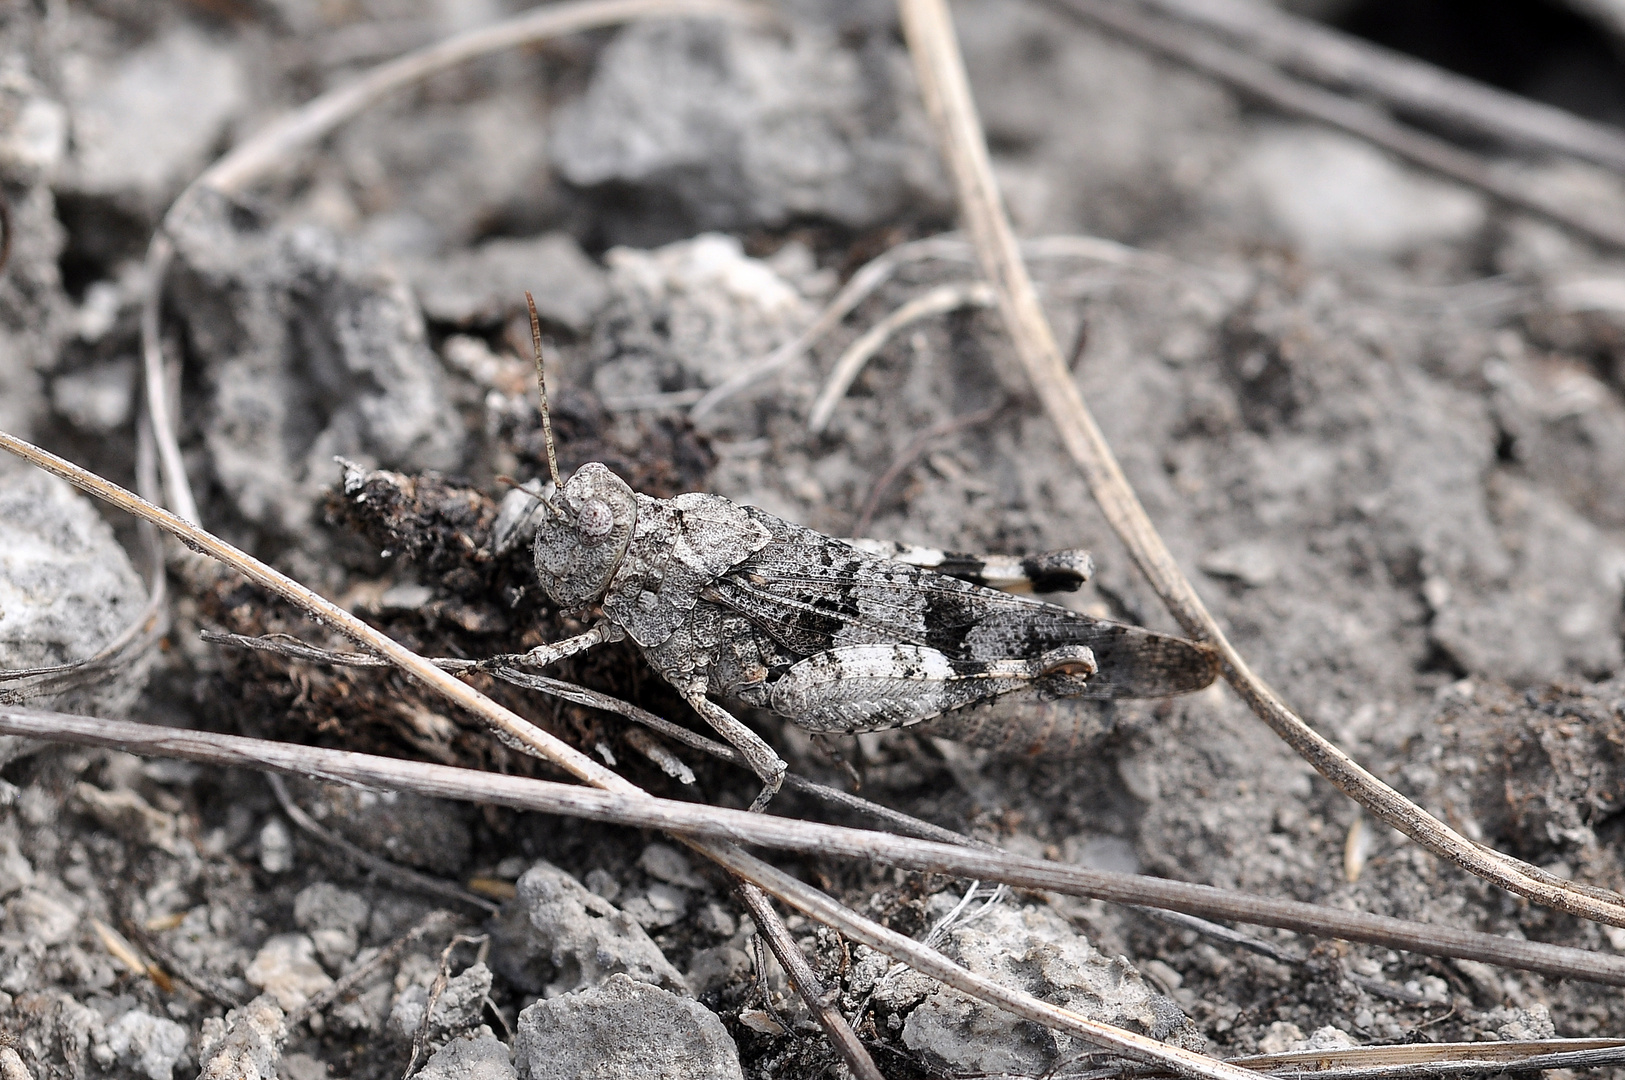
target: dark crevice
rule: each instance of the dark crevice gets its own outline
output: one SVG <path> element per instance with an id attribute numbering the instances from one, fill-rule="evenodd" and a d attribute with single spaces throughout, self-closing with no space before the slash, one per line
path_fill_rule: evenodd
<path id="1" fill-rule="evenodd" d="M 1625 55 L 1606 29 L 1554 0 L 1359 0 L 1345 7 L 1335 24 L 1351 33 L 1487 83 L 1595 119 L 1625 126 Z"/>

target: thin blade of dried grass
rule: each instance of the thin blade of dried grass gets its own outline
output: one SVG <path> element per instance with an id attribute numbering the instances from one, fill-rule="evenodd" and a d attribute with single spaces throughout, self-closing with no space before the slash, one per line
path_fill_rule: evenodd
<path id="1" fill-rule="evenodd" d="M 1284 69 L 1341 90 L 1357 92 L 1413 116 L 1421 116 L 1516 147 L 1572 156 L 1625 174 L 1625 135 L 1614 127 L 1590 121 L 1565 110 L 1493 87 L 1406 54 L 1388 49 L 1316 21 L 1273 6 L 1237 0 L 1147 0 L 1153 9 L 1235 40 L 1252 55 Z"/>
<path id="2" fill-rule="evenodd" d="M 1552 1039 L 1490 1043 L 1449 1043 L 1359 1047 L 1321 1051 L 1303 1051 L 1236 1059 L 1233 1063 L 1265 1074 L 1299 1076 L 1310 1073 L 1318 1080 L 1420 1080 L 1426 1078 L 1606 1067 L 1625 1063 L 1625 1039 Z"/>
<path id="3" fill-rule="evenodd" d="M 990 308 L 996 301 L 992 288 L 981 282 L 962 282 L 941 285 L 909 301 L 892 312 L 854 342 L 836 362 L 812 407 L 807 423 L 809 431 L 814 434 L 822 433 L 835 409 L 865 365 L 894 335 L 913 323 L 937 315 L 945 314 L 965 307 Z"/>
<path id="4" fill-rule="evenodd" d="M 1279 928 L 1427 954 L 1477 960 L 1559 977 L 1625 986 L 1625 957 L 1615 956 L 1145 876 L 1110 872 L 1012 855 L 990 847 L 947 843 L 649 797 L 631 800 L 577 786 L 440 765 L 233 736 L 0 706 L 0 732 L 159 756 L 303 775 L 318 779 L 497 805 L 822 856 L 856 859 L 914 871 L 945 874 Z"/>
<path id="5" fill-rule="evenodd" d="M 809 326 L 785 344 L 704 394 L 691 408 L 690 419 L 697 421 L 731 398 L 770 379 L 805 354 L 864 301 L 908 264 L 933 260 L 973 261 L 976 253 L 968 241 L 956 233 L 946 233 L 896 245 L 861 266 Z M 1033 238 L 1022 242 L 1023 254 L 1034 259 L 1080 259 L 1115 265 L 1177 266 L 1170 258 L 1090 235 L 1062 235 Z"/>
<path id="6" fill-rule="evenodd" d="M 1625 926 L 1625 896 L 1565 881 L 1515 858 L 1471 842 L 1370 773 L 1299 717 L 1247 666 L 1175 561 L 1137 497 L 1071 377 L 1029 277 L 1001 202 L 945 0 L 898 0 L 928 113 L 936 128 L 957 189 L 961 211 L 987 277 L 999 292 L 1000 312 L 1031 383 L 1106 518 L 1165 605 L 1188 634 L 1212 645 L 1219 653 L 1225 678 L 1257 715 L 1312 766 L 1356 802 L 1433 853 L 1501 887 L 1558 910 L 1615 926 Z"/>

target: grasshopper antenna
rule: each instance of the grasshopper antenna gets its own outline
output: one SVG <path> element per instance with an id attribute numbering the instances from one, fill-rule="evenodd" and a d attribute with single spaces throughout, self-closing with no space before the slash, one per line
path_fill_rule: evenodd
<path id="1" fill-rule="evenodd" d="M 528 308 L 539 392 L 540 408 L 548 466 L 556 491 L 563 491 L 556 460 L 555 446 L 551 426 L 548 397 L 545 382 L 542 340 L 538 312 L 531 292 L 526 289 L 525 294 Z"/>

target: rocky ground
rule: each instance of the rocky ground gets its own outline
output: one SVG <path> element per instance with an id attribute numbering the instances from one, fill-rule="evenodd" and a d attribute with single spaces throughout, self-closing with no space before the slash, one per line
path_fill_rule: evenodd
<path id="1" fill-rule="evenodd" d="M 207 525 L 427 653 L 483 657 L 580 630 L 548 609 L 524 553 L 494 531 L 504 482 L 546 474 L 521 291 L 534 289 L 552 350 L 553 419 L 565 468 L 600 459 L 651 495 L 708 489 L 820 530 L 975 550 L 1092 549 L 1098 578 L 1061 601 L 1093 614 L 1174 629 L 1106 527 L 1014 364 L 995 314 L 971 308 L 915 324 L 878 353 L 817 435 L 807 411 L 841 349 L 912 296 L 974 276 L 964 258 L 910 261 L 808 357 L 690 425 L 685 406 L 802 330 L 857 266 L 897 243 L 952 228 L 952 204 L 888 3 L 786 0 L 782 26 L 656 21 L 479 62 L 374 108 L 244 200 L 202 199 L 175 227 L 164 342 L 180 363 L 182 444 Z M 1035 252 L 1032 270 L 1086 396 L 1170 548 L 1261 675 L 1363 763 L 1458 829 L 1569 878 L 1624 888 L 1625 259 L 1389 160 L 1351 138 L 1252 109 L 1220 85 L 1158 62 L 1037 6 L 978 0 L 954 8 L 1009 211 L 1026 237 L 1104 237 Z M 325 1076 L 470 1078 L 652 1075 L 813 1078 L 843 1069 L 720 876 L 661 837 L 387 793 L 289 782 L 289 805 L 373 855 L 460 886 L 484 906 L 402 888 L 301 827 L 261 777 L 112 754 L 7 745 L 0 833 L 0 1069 L 38 1077 Z M 283 110 L 397 52 L 506 13 L 502 1 L 91 3 L 15 6 L 0 16 L 0 173 L 11 251 L 0 285 L 0 426 L 134 485 L 142 254 L 164 208 L 212 157 Z M 751 719 L 795 769 L 920 816 L 1020 852 L 1602 950 L 1625 950 L 1625 935 L 1535 908 L 1456 871 L 1360 813 L 1218 687 L 1182 699 L 1118 707 L 1078 752 L 1011 759 L 911 730 L 822 745 L 766 716 Z M 1625 1004 L 1604 988 L 1266 931 L 1273 959 L 1130 910 L 1054 896 L 1016 894 L 936 936 L 960 963 L 1094 1015 L 1225 1057 L 1311 1045 L 1621 1034 Z M 549 776 L 392 675 L 220 649 L 197 631 L 326 633 L 252 587 L 172 554 L 167 634 L 81 686 L 45 686 L 32 704 Z M 142 536 L 41 475 L 0 463 L 0 668 L 54 664 L 95 653 L 138 619 L 146 599 Z M 787 921 L 888 1076 L 1063 1075 L 1089 1065 L 1084 1047 L 992 1012 L 794 916 Z M 491 691 L 659 794 L 746 806 L 751 777 L 628 734 L 620 720 L 513 689 Z M 971 883 L 804 858 L 785 864 L 878 921 L 923 938 Z M 697 724 L 630 649 L 614 646 L 570 663 L 563 675 Z M 1625 215 L 1625 182 L 1575 163 L 1509 163 L 1576 207 Z M 446 956 L 446 924 L 412 942 L 337 1003 L 288 1025 L 288 1014 L 444 906 L 467 938 Z M 1625 109 L 1614 71 L 1568 102 L 1604 115 Z M 787 792 L 776 811 L 816 813 Z"/>

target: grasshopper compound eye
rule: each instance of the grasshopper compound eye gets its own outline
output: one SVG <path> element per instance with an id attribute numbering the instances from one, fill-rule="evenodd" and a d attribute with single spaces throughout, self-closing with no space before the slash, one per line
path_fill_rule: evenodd
<path id="1" fill-rule="evenodd" d="M 581 536 L 590 543 L 600 542 L 610 535 L 614 528 L 614 515 L 610 506 L 602 499 L 593 498 L 586 501 L 579 511 L 576 524 Z"/>

